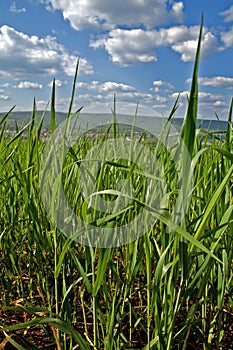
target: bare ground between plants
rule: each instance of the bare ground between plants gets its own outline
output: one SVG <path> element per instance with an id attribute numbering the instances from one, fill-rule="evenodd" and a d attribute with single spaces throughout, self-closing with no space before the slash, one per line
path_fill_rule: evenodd
<path id="1" fill-rule="evenodd" d="M 7 339 L 6 335 L 11 336 L 15 341 L 26 349 L 31 350 L 31 346 L 24 344 L 23 338 L 39 347 L 39 349 L 60 350 L 59 345 L 56 345 L 56 330 L 52 327 L 48 325 L 43 327 L 39 325 L 37 326 L 31 327 L 13 332 L 0 333 L 0 349 L 11 350 L 16 349 Z M 226 312 L 225 319 L 225 323 L 223 324 L 224 334 L 219 348 L 216 347 L 213 342 L 210 349 L 213 350 L 217 349 L 228 350 L 233 349 L 233 313 Z M 12 325 L 22 323 L 33 318 L 31 315 L 25 313 L 13 311 L 5 311 L 1 308 L 0 313 L 0 323 L 6 325 Z M 146 339 L 146 334 L 142 329 L 137 329 L 132 340 L 131 344 L 122 348 L 123 349 L 142 349 L 147 344 Z M 191 350 L 199 350 L 203 349 L 203 345 L 194 333 L 191 332 L 186 349 Z M 85 337 L 84 332 L 84 325 L 80 323 L 74 327 Z M 182 321 L 181 319 L 177 321 L 176 328 L 177 332 L 182 326 Z M 175 350 L 179 348 L 175 341 L 173 348 Z M 125 332 L 127 332 L 127 322 L 123 326 Z M 78 349 L 79 347 L 74 345 L 73 349 Z M 67 336 L 67 342 L 69 345 L 69 336 Z M 91 321 L 89 325 L 90 329 L 92 326 Z M 105 349 L 101 347 L 100 350 Z"/>

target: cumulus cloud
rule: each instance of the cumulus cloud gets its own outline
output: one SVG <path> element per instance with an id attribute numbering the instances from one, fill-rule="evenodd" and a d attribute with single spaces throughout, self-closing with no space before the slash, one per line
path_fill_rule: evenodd
<path id="1" fill-rule="evenodd" d="M 181 60 L 185 62 L 191 61 L 194 60 L 195 55 L 197 46 L 197 40 L 190 35 L 190 39 L 188 39 L 182 42 L 175 43 L 172 45 L 172 49 L 177 52 L 181 54 Z M 213 33 L 207 32 L 203 34 L 202 45 L 202 52 L 203 56 L 207 55 L 215 49 L 217 48 L 217 38 L 212 34 Z"/>
<path id="2" fill-rule="evenodd" d="M 169 84 L 170 86 L 170 83 L 167 83 L 161 80 L 156 80 L 158 81 L 153 81 L 153 85 L 156 86 L 162 86 L 166 84 Z"/>
<path id="3" fill-rule="evenodd" d="M 199 103 L 200 107 L 206 107 L 211 109 L 212 111 L 213 109 L 213 107 L 218 108 L 222 108 L 223 106 L 227 106 L 226 100 L 226 96 L 224 96 L 220 94 L 214 94 L 202 92 L 200 92 L 199 95 L 200 99 Z"/>
<path id="4" fill-rule="evenodd" d="M 46 3 L 48 8 L 51 10 L 60 10 L 63 14 L 64 19 L 69 20 L 72 27 L 77 30 L 81 30 L 87 28 L 91 28 L 97 30 L 110 30 L 115 28 L 120 25 L 133 26 L 137 26 L 142 24 L 149 28 L 165 23 L 172 22 L 170 21 L 181 22 L 183 19 L 183 10 L 184 6 L 182 1 L 152 0 L 111 0 L 105 1 L 87 0 L 83 1 L 73 0 L 41 0 L 42 3 Z"/>
<path id="5" fill-rule="evenodd" d="M 232 22 L 233 20 L 233 4 L 229 9 L 222 12 L 219 14 L 222 15 L 224 18 L 225 16 L 224 21 L 227 22 Z"/>
<path id="6" fill-rule="evenodd" d="M 221 39 L 223 42 L 226 48 L 229 48 L 233 46 L 233 27 L 227 32 L 222 32 L 221 35 Z"/>
<path id="7" fill-rule="evenodd" d="M 42 89 L 43 85 L 38 83 L 26 81 L 21 81 L 16 87 L 20 89 Z"/>
<path id="8" fill-rule="evenodd" d="M 233 28 L 232 26 L 230 30 L 226 32 L 222 32 L 221 35 L 221 39 L 224 44 L 225 48 L 229 48 L 233 46 Z M 220 13 L 224 17 L 224 22 L 233 22 L 233 4 L 229 9 Z"/>
<path id="9" fill-rule="evenodd" d="M 218 100 L 216 101 L 215 101 L 213 105 L 216 107 L 219 107 L 226 106 L 226 103 L 224 101 L 220 101 Z"/>
<path id="10" fill-rule="evenodd" d="M 186 98 L 188 97 L 190 92 L 188 91 L 182 91 L 180 92 L 174 92 L 171 96 L 171 97 L 176 99 L 179 95 L 180 98 Z"/>
<path id="11" fill-rule="evenodd" d="M 141 103 L 145 103 L 147 106 L 147 103 L 151 103 L 154 99 L 153 95 L 149 93 L 136 91 L 132 92 L 120 92 L 116 95 L 122 100 L 120 101 L 128 101 L 126 102 L 132 101 L 136 105 L 137 102 Z"/>
<path id="12" fill-rule="evenodd" d="M 123 66 L 126 66 L 141 62 L 156 62 L 157 58 L 153 50 L 154 43 L 157 31 L 147 31 L 140 29 L 123 30 L 118 28 L 110 32 L 109 35 L 101 37 L 95 41 L 93 39 L 90 43 L 90 46 L 95 49 L 101 47 L 105 49 L 108 53 L 112 61 L 113 62 Z"/>
<path id="13" fill-rule="evenodd" d="M 153 99 L 153 95 L 150 93 L 136 91 L 133 86 L 115 82 L 109 81 L 102 83 L 98 81 L 93 81 L 89 83 L 83 82 L 78 82 L 77 87 L 84 90 L 91 91 L 91 93 L 79 94 L 79 100 L 84 99 L 85 102 L 93 99 L 91 103 L 98 101 L 112 101 L 114 93 L 116 95 L 117 99 L 121 101 L 131 102 L 135 104 L 140 101 L 143 101 L 143 103 L 151 102 Z"/>
<path id="14" fill-rule="evenodd" d="M 215 76 L 217 77 L 210 77 L 212 78 L 206 77 L 201 77 L 198 79 L 199 83 L 203 86 L 207 86 L 220 88 L 233 89 L 233 78 L 229 77 L 219 76 Z M 191 79 L 189 79 L 185 82 L 190 83 L 191 81 Z"/>
<path id="15" fill-rule="evenodd" d="M 197 43 L 199 34 L 200 26 L 194 26 L 188 27 L 183 25 L 181 26 L 177 26 L 166 29 L 162 28 L 159 32 L 160 36 L 160 45 L 170 45 L 173 50 L 180 53 L 182 61 L 186 62 L 194 60 L 195 55 L 197 47 Z M 202 54 L 206 55 L 216 49 L 217 45 L 217 39 L 207 28 L 203 28 L 202 47 Z"/>
<path id="16" fill-rule="evenodd" d="M 219 94 L 215 94 L 203 92 L 199 92 L 198 95 L 198 97 L 204 99 L 204 98 L 208 98 L 208 99 L 213 101 L 214 100 L 223 98 L 223 95 Z M 181 92 L 176 92 L 172 94 L 172 97 L 177 98 L 179 94 L 180 96 L 180 98 L 187 98 L 188 95 L 189 97 L 190 92 L 188 91 L 183 91 Z"/>
<path id="17" fill-rule="evenodd" d="M 97 81 L 93 81 L 89 83 L 82 82 L 78 82 L 77 85 L 77 86 L 81 88 L 85 88 L 88 90 L 90 90 L 100 92 L 106 92 L 121 91 L 125 92 L 130 91 L 134 91 L 135 89 L 135 88 L 129 85 L 124 84 L 115 82 L 109 81 L 102 83 L 101 83 Z"/>
<path id="18" fill-rule="evenodd" d="M 155 99 L 156 101 L 162 103 L 164 103 L 168 101 L 168 98 L 163 96 L 157 95 L 156 94 Z"/>
<path id="19" fill-rule="evenodd" d="M 22 13 L 26 12 L 26 8 L 18 8 L 17 9 L 16 4 L 14 1 L 13 3 L 10 7 L 9 9 L 11 13 L 16 14 Z"/>
<path id="20" fill-rule="evenodd" d="M 93 94 L 92 92 L 88 93 L 80 93 L 79 91 L 78 98 L 78 104 L 74 103 L 74 109 L 80 107 L 80 105 L 84 106 L 83 112 L 89 112 L 93 111 L 93 113 L 110 113 L 113 106 L 113 92 L 105 92 Z M 124 107 L 128 108 L 130 104 L 132 107 L 132 113 L 135 114 L 137 106 L 137 103 L 139 103 L 139 110 L 141 110 L 143 106 L 147 106 L 148 109 L 152 101 L 153 103 L 152 95 L 134 91 L 136 92 L 129 92 L 125 93 L 121 92 L 117 92 L 116 95 L 117 113 L 122 113 L 120 107 Z M 69 100 L 67 99 L 60 99 L 56 102 L 57 106 L 57 110 L 61 110 L 66 111 Z M 106 106 L 106 108 L 103 107 Z"/>
<path id="21" fill-rule="evenodd" d="M 153 87 L 148 90 L 155 92 L 154 93 L 156 94 L 154 98 L 157 102 L 164 103 L 168 101 L 168 97 L 167 99 L 168 94 L 170 94 L 172 89 L 174 89 L 174 86 L 169 82 L 168 82 L 161 80 L 155 80 L 157 81 L 153 81 Z M 166 96 L 161 96 L 161 92 L 164 95 Z M 160 93 L 160 95 L 157 94 Z M 158 106 L 157 104 L 156 106 Z"/>
<path id="22" fill-rule="evenodd" d="M 66 81 L 62 81 L 58 79 L 56 79 L 55 82 L 55 86 L 57 87 L 61 87 L 67 85 L 68 82 Z M 53 80 L 47 85 L 50 87 L 54 86 L 53 85 Z"/>
<path id="23" fill-rule="evenodd" d="M 4 94 L 0 94 L 0 100 L 5 101 L 9 100 L 10 99 L 9 96 L 8 96 Z"/>
<path id="24" fill-rule="evenodd" d="M 108 53 L 112 62 L 116 63 L 122 66 L 127 66 L 143 62 L 146 63 L 157 61 L 157 57 L 154 51 L 157 47 L 166 46 L 170 46 L 172 50 L 180 53 L 182 61 L 186 62 L 191 61 L 194 59 L 197 46 L 197 42 L 199 33 L 199 26 L 195 26 L 189 27 L 182 25 L 168 28 L 162 28 L 158 30 L 131 29 L 127 30 L 118 28 L 111 31 L 107 34 L 96 39 L 97 40 L 92 39 L 90 42 L 90 46 L 95 49 L 100 48 L 104 48 Z M 203 55 L 205 55 L 217 48 L 217 38 L 204 27 L 203 33 L 202 48 Z"/>
<path id="25" fill-rule="evenodd" d="M 223 99 L 224 96 L 220 94 L 215 94 L 203 92 L 199 92 L 199 97 L 203 99 L 207 99 L 211 101 Z"/>
<path id="26" fill-rule="evenodd" d="M 74 75 L 77 57 L 68 53 L 64 46 L 58 43 L 57 42 L 55 37 L 47 36 L 43 38 L 39 38 L 38 36 L 30 36 L 21 32 L 16 31 L 15 29 L 4 24 L 0 29 L 0 76 L 8 78 L 19 78 L 32 75 L 45 76 L 53 76 L 62 71 L 69 75 Z M 89 74 L 93 73 L 93 66 L 85 59 L 81 57 L 80 64 L 80 74 Z"/>
<path id="27" fill-rule="evenodd" d="M 169 82 L 168 82 L 160 80 L 155 80 L 157 81 L 153 81 L 153 85 L 154 87 L 158 87 L 160 88 L 164 87 L 168 89 L 172 89 L 175 87 Z"/>
<path id="28" fill-rule="evenodd" d="M 216 94 L 204 92 L 200 92 L 198 93 L 199 101 L 199 107 L 210 108 L 212 112 L 213 109 L 213 106 L 217 108 L 220 107 L 226 106 L 225 97 L 221 94 Z M 187 106 L 187 99 L 189 96 L 189 91 L 184 91 L 180 92 L 176 92 L 171 95 L 172 98 L 177 98 L 179 94 L 181 101 L 183 101 L 183 105 Z"/>

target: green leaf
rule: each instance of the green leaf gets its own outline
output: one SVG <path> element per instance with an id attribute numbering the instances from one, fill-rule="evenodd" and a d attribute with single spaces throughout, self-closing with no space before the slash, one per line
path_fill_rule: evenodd
<path id="1" fill-rule="evenodd" d="M 68 113 L 67 117 L 69 118 L 71 116 L 72 112 L 72 108 L 74 100 L 74 96 L 75 92 L 76 84 L 78 72 L 79 64 L 80 59 L 78 58 L 76 65 L 75 74 L 73 82 L 72 92 L 70 101 Z"/>
<path id="2" fill-rule="evenodd" d="M 232 119 L 233 103 L 233 99 L 232 97 L 231 103 L 228 119 L 228 121 L 225 140 L 226 149 L 230 152 L 231 148 L 232 134 Z"/>
<path id="3" fill-rule="evenodd" d="M 93 289 L 93 296 L 96 296 L 103 281 L 107 266 L 111 258 L 113 253 L 113 249 L 112 248 L 102 249 L 104 248 L 100 249 L 99 261 L 98 262 L 96 278 L 95 283 Z"/>
<path id="4" fill-rule="evenodd" d="M 56 123 L 55 106 L 55 93 L 56 87 L 55 80 L 54 78 L 52 88 L 51 101 L 50 118 L 50 124 L 51 132 L 54 132 L 56 128 Z"/>
<path id="5" fill-rule="evenodd" d="M 14 105 L 3 117 L 0 121 L 0 125 L 4 123 L 7 118 L 11 113 L 15 107 Z"/>
<path id="6" fill-rule="evenodd" d="M 7 331 L 14 331 L 18 330 L 23 329 L 41 324 L 48 324 L 54 327 L 67 334 L 70 334 L 79 345 L 81 350 L 90 350 L 89 346 L 80 334 L 80 333 L 75 330 L 72 326 L 65 322 L 56 318 L 46 317 L 44 318 L 34 318 L 33 320 L 11 326 L 5 326 L 1 328 L 0 327 L 0 332 Z"/>
<path id="7" fill-rule="evenodd" d="M 201 236 L 203 232 L 204 227 L 208 218 L 212 212 L 225 187 L 227 183 L 231 177 L 233 173 L 233 164 L 231 167 L 224 178 L 221 183 L 218 187 L 208 204 L 201 221 L 199 224 L 195 234 L 194 237 L 196 240 L 200 240 Z"/>
<path id="8" fill-rule="evenodd" d="M 192 80 L 188 106 L 181 132 L 181 136 L 188 151 L 191 158 L 193 154 L 193 149 L 195 140 L 196 124 L 198 108 L 198 69 L 200 56 L 201 44 L 203 24 L 203 14 L 202 16 L 200 30 L 196 55 Z"/>
<path id="9" fill-rule="evenodd" d="M 224 148 L 216 147 L 213 146 L 212 149 L 213 149 L 224 156 L 224 157 L 228 159 L 232 162 L 233 162 L 233 153 L 232 153 L 225 149 Z"/>
<path id="10" fill-rule="evenodd" d="M 54 278 L 57 279 L 61 269 L 63 261 L 64 261 L 65 255 L 66 254 L 68 249 L 72 243 L 74 241 L 71 239 L 67 239 L 64 245 L 61 253 L 59 257 L 59 260 L 57 264 L 56 269 L 54 273 Z"/>
<path id="11" fill-rule="evenodd" d="M 11 144 L 19 138 L 28 127 L 31 123 L 33 121 L 31 121 L 27 123 L 23 128 L 19 130 L 16 134 L 7 144 L 1 151 L 0 154 L 4 152 Z"/>

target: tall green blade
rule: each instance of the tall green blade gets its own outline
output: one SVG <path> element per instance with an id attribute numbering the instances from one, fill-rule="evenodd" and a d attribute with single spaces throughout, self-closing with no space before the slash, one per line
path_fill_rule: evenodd
<path id="1" fill-rule="evenodd" d="M 232 97 L 231 104 L 229 112 L 227 128 L 226 133 L 225 146 L 226 148 L 230 153 L 231 149 L 232 132 L 232 117 L 233 103 L 233 99 Z"/>
<path id="2" fill-rule="evenodd" d="M 229 169 L 227 173 L 223 179 L 221 183 L 219 183 L 218 187 L 214 194 L 210 200 L 205 210 L 204 214 L 200 223 L 199 224 L 195 234 L 194 237 L 196 240 L 200 240 L 202 233 L 203 235 L 204 228 L 208 218 L 213 211 L 215 206 L 228 182 L 232 176 L 233 170 L 233 164 Z"/>
<path id="3" fill-rule="evenodd" d="M 105 249 L 100 249 L 99 255 L 99 259 L 98 264 L 96 278 L 95 283 L 93 289 L 93 296 L 96 296 L 104 280 L 104 278 L 106 271 L 107 266 L 111 258 L 113 253 L 113 249 L 109 248 Z"/>
<path id="4" fill-rule="evenodd" d="M 193 156 L 193 152 L 195 141 L 196 128 L 196 124 L 198 108 L 198 70 L 200 55 L 202 34 L 203 24 L 203 16 L 202 14 L 198 43 L 195 60 L 190 94 L 188 102 L 188 106 L 185 118 L 182 126 L 181 133 L 181 137 L 184 143 L 184 148 L 182 151 L 182 160 L 183 164 L 182 175 L 183 188 L 182 194 L 181 211 L 184 211 L 183 205 L 187 198 L 191 179 L 190 175 L 191 164 L 191 160 Z M 184 281 L 188 274 L 188 247 L 186 241 L 181 237 L 179 244 L 179 252 L 181 264 L 182 274 L 182 280 Z M 181 226 L 185 228 L 185 222 L 183 221 Z"/>
<path id="5" fill-rule="evenodd" d="M 0 121 L 0 125 L 4 123 L 7 118 L 11 113 L 15 107 L 14 105 L 3 117 Z"/>
<path id="6" fill-rule="evenodd" d="M 203 24 L 203 14 L 202 16 L 200 30 L 196 55 L 193 74 L 191 87 L 190 94 L 187 111 L 186 114 L 183 125 L 182 126 L 181 136 L 187 149 L 188 150 L 191 157 L 192 157 L 195 138 L 196 126 L 197 115 L 198 107 L 198 69 L 200 56 L 201 44 Z"/>
<path id="7" fill-rule="evenodd" d="M 55 80 L 54 78 L 52 88 L 51 101 L 50 118 L 50 124 L 51 132 L 54 132 L 56 127 L 56 123 L 55 108 Z"/>
<path id="8" fill-rule="evenodd" d="M 75 90 L 77 78 L 79 65 L 79 60 L 80 62 L 79 58 L 78 58 L 75 71 L 75 75 L 74 77 L 72 91 L 71 98 L 69 106 L 68 115 L 68 119 L 71 116 L 73 103 L 74 99 Z"/>

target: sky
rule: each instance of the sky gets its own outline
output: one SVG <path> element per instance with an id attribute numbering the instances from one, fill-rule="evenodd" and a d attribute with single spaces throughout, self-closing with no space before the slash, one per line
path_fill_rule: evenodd
<path id="1" fill-rule="evenodd" d="M 179 107 L 176 113 L 176 117 L 184 117 L 187 106 L 187 98 L 190 87 L 201 17 L 204 12 L 204 22 L 201 57 L 199 72 L 199 118 L 214 119 L 216 114 L 223 120 L 227 120 L 233 92 L 233 6 L 231 0 L 188 0 L 184 1 L 174 0 L 22 0 L 18 1 L 0 0 L 0 112 L 7 112 L 13 105 L 17 111 L 31 110 L 35 97 L 38 109 L 44 110 L 49 102 L 51 94 L 51 85 L 54 78 L 56 82 L 56 111 L 67 112 L 69 105 L 76 63 L 79 57 L 79 70 L 73 109 L 75 110 L 84 105 L 84 111 L 95 111 L 99 113 L 113 104 L 114 94 L 120 107 L 136 109 L 137 102 L 147 115 L 168 116 L 179 93 Z"/>

